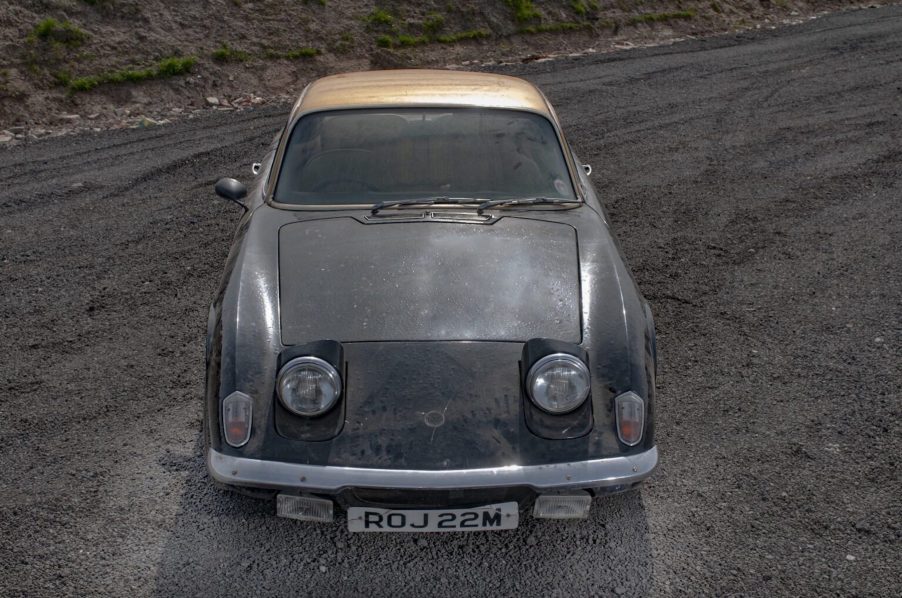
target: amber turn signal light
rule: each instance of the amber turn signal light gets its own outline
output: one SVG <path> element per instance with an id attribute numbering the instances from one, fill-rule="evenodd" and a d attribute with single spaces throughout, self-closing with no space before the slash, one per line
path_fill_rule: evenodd
<path id="1" fill-rule="evenodd" d="M 225 440 L 229 445 L 237 448 L 246 444 L 250 436 L 252 423 L 253 401 L 249 395 L 236 390 L 224 399 L 222 405 L 222 423 Z"/>
<path id="2" fill-rule="evenodd" d="M 645 411 L 644 400 L 631 390 L 615 397 L 615 408 L 618 437 L 625 445 L 634 446 L 641 441 L 644 429 Z"/>

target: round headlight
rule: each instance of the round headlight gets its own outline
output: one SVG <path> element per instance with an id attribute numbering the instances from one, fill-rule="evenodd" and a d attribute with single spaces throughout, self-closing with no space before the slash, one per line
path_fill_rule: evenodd
<path id="1" fill-rule="evenodd" d="M 277 392 L 280 400 L 287 410 L 298 415 L 311 416 L 323 414 L 333 407 L 339 399 L 342 388 L 340 376 L 333 366 L 320 358 L 312 357 L 300 357 L 290 361 L 281 368 L 277 381 Z"/>
<path id="2" fill-rule="evenodd" d="M 531 368 L 527 377 L 527 391 L 530 397 L 538 407 L 552 414 L 563 414 L 574 410 L 586 400 L 590 390 L 590 378 L 587 366 L 577 357 L 562 353 L 555 353 L 539 359 Z"/>

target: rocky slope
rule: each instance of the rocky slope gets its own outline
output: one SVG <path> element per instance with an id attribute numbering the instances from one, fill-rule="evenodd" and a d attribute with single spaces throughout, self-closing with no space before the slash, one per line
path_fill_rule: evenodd
<path id="1" fill-rule="evenodd" d="M 618 46 L 773 25 L 826 11 L 861 6 L 854 0 L 558 0 L 362 1 L 340 0 L 202 0 L 174 3 L 163 0 L 0 0 L 0 142 L 80 128 L 145 125 L 205 107 L 225 109 L 293 97 L 311 78 L 338 71 L 405 66 L 466 66 L 540 58 L 550 53 L 605 50 Z"/>

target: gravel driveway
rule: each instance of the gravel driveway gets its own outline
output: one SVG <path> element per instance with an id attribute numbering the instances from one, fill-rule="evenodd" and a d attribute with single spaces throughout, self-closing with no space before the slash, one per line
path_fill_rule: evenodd
<path id="1" fill-rule="evenodd" d="M 574 148 L 590 164 L 634 272 L 655 310 L 662 364 L 657 417 L 662 466 L 641 492 L 596 502 L 590 521 L 564 524 L 527 519 L 514 533 L 462 535 L 349 535 L 343 519 L 323 527 L 273 517 L 274 506 L 214 489 L 202 464 L 200 427 L 205 319 L 238 214 L 237 207 L 213 198 L 212 183 L 220 176 L 250 177 L 250 161 L 259 157 L 285 118 L 286 108 L 211 115 L 170 125 L 49 140 L 0 151 L 0 340 L 0 438 L 0 596 L 172 595 L 538 595 L 899 595 L 902 561 L 900 386 L 902 379 L 902 7 L 835 14 L 797 27 L 679 43 L 672 46 L 521 65 L 504 70 L 537 81 L 558 108 Z"/>

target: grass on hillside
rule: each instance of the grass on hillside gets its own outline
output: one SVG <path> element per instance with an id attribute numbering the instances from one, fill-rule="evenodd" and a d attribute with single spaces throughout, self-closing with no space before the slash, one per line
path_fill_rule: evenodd
<path id="1" fill-rule="evenodd" d="M 67 20 L 60 22 L 52 18 L 46 18 L 37 24 L 29 35 L 27 40 L 33 43 L 39 41 L 44 41 L 65 46 L 71 48 L 82 46 L 89 36 L 87 33 L 71 22 Z"/>
<path id="2" fill-rule="evenodd" d="M 430 13 L 424 21 L 423 24 L 423 28 L 427 35 L 434 35 L 443 28 L 445 19 L 442 15 L 435 13 Z"/>
<path id="3" fill-rule="evenodd" d="M 387 34 L 381 35 L 376 38 L 376 45 L 383 48 L 409 47 L 433 43 L 450 44 L 462 41 L 481 39 L 487 38 L 491 36 L 491 32 L 480 29 L 475 29 L 454 33 L 434 36 L 424 35 L 412 36 L 414 35 L 401 34 L 393 36 Z"/>
<path id="4" fill-rule="evenodd" d="M 519 33 L 533 34 L 549 32 L 557 32 L 570 31 L 589 28 L 593 26 L 589 23 L 561 22 L 555 23 L 541 24 L 525 26 L 518 29 Z"/>
<path id="5" fill-rule="evenodd" d="M 435 42 L 446 44 L 455 43 L 461 41 L 480 39 L 489 38 L 491 35 L 489 31 L 481 29 L 474 29 L 451 34 L 442 35 L 435 37 Z"/>
<path id="6" fill-rule="evenodd" d="M 515 22 L 526 22 L 541 18 L 541 15 L 530 0 L 505 0 L 506 4 L 513 10 Z"/>
<path id="7" fill-rule="evenodd" d="M 682 11 L 659 13 L 646 13 L 634 16 L 628 20 L 628 24 L 632 25 L 645 23 L 649 24 L 657 22 L 664 22 L 672 20 L 689 19 L 693 18 L 697 14 L 692 10 L 682 10 Z"/>
<path id="8" fill-rule="evenodd" d="M 377 8 L 371 13 L 365 17 L 365 21 L 373 25 L 382 25 L 391 26 L 394 22 L 394 18 L 392 14 L 386 10 Z"/>
<path id="9" fill-rule="evenodd" d="M 294 60 L 302 58 L 311 58 L 320 54 L 320 52 L 317 48 L 309 47 L 303 47 L 297 49 L 285 51 L 280 51 L 269 49 L 264 54 L 266 58 L 275 59 L 283 59 Z"/>
<path id="10" fill-rule="evenodd" d="M 233 48 L 224 43 L 220 47 L 212 53 L 212 58 L 217 61 L 222 62 L 242 62 L 246 61 L 250 58 L 250 54 L 247 52 Z"/>
<path id="11" fill-rule="evenodd" d="M 137 82 L 152 79 L 161 79 L 189 73 L 196 62 L 196 57 L 170 57 L 159 62 L 155 66 L 143 69 L 124 69 L 96 75 L 74 78 L 64 73 L 57 73 L 55 77 L 59 83 L 65 85 L 70 92 L 82 92 L 89 91 L 101 85 L 128 82 Z"/>
<path id="12" fill-rule="evenodd" d="M 579 16 L 584 17 L 590 12 L 598 11 L 599 7 L 597 0 L 571 0 L 571 7 Z"/>

